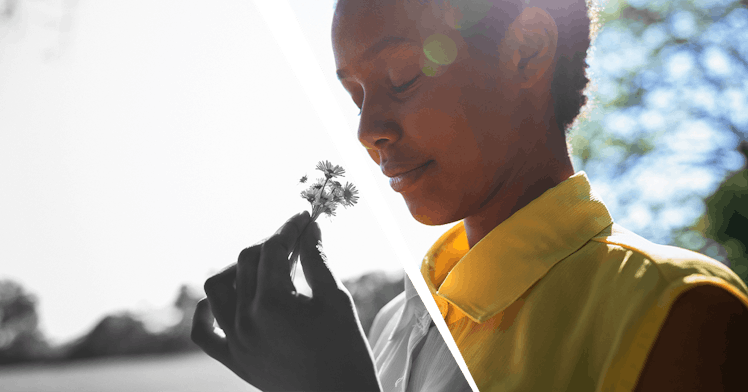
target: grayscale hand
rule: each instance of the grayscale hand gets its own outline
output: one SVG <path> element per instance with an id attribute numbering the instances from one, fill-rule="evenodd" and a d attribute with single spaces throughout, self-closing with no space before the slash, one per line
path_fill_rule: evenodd
<path id="1" fill-rule="evenodd" d="M 237 263 L 208 279 L 205 284 L 206 298 L 199 302 L 193 321 L 192 339 L 203 350 L 253 386 L 266 391 L 381 391 L 371 352 L 360 324 L 350 295 L 342 284 L 329 270 L 317 245 L 321 237 L 319 226 L 304 212 L 293 217 L 274 235 L 261 244 L 250 247 L 241 252 Z M 297 294 L 290 277 L 289 255 L 299 237 L 301 264 L 308 283 L 312 290 L 312 297 Z M 216 334 L 213 327 L 213 317 L 226 335 Z"/>

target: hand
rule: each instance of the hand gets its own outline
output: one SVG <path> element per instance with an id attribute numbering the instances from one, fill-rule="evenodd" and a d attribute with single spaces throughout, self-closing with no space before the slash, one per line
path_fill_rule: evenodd
<path id="1" fill-rule="evenodd" d="M 310 222 L 310 215 L 306 212 L 293 217 L 274 235 L 261 244 L 246 249 L 240 253 L 237 263 L 207 280 L 205 286 L 207 297 L 198 303 L 193 321 L 192 340 L 209 355 L 220 362 L 244 380 L 261 390 L 298 391 L 380 391 L 372 356 L 349 293 L 329 270 L 317 245 L 321 236 L 318 223 Z M 300 236 L 301 265 L 313 293 L 311 298 L 296 293 L 290 277 L 289 254 Z M 216 334 L 213 329 L 213 316 L 225 334 L 225 338 Z"/>

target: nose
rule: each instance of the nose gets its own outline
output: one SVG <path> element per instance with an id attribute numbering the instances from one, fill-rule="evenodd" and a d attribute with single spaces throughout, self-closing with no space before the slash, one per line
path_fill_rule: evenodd
<path id="1" fill-rule="evenodd" d="M 395 114 L 392 109 L 392 100 L 385 94 L 379 97 L 374 94 L 369 94 L 364 100 L 361 111 L 358 132 L 358 138 L 361 144 L 368 149 L 370 153 L 374 150 L 382 150 L 388 145 L 392 144 L 398 141 L 402 135 L 402 130 L 395 118 Z"/>

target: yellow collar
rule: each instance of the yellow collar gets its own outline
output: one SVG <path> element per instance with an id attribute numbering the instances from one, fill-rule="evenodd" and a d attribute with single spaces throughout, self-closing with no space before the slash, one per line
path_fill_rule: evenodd
<path id="1" fill-rule="evenodd" d="M 545 275 L 554 265 L 580 248 L 599 232 L 614 222 L 603 202 L 595 195 L 584 172 L 578 172 L 555 187 L 548 190 L 500 224 L 470 249 L 462 221 L 454 226 L 439 239 L 427 253 L 422 263 L 421 272 L 444 318 L 450 324 L 465 316 L 478 323 L 486 321 L 505 309 Z"/>

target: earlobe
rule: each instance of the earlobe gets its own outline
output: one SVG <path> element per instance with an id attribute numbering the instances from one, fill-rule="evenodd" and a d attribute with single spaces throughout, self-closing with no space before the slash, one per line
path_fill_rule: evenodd
<path id="1" fill-rule="evenodd" d="M 545 11 L 537 7 L 532 7 L 524 10 L 509 27 L 502 43 L 501 51 L 508 55 L 509 67 L 514 73 L 520 88 L 530 88 L 552 71 L 558 39 L 558 29 L 552 17 Z"/>

